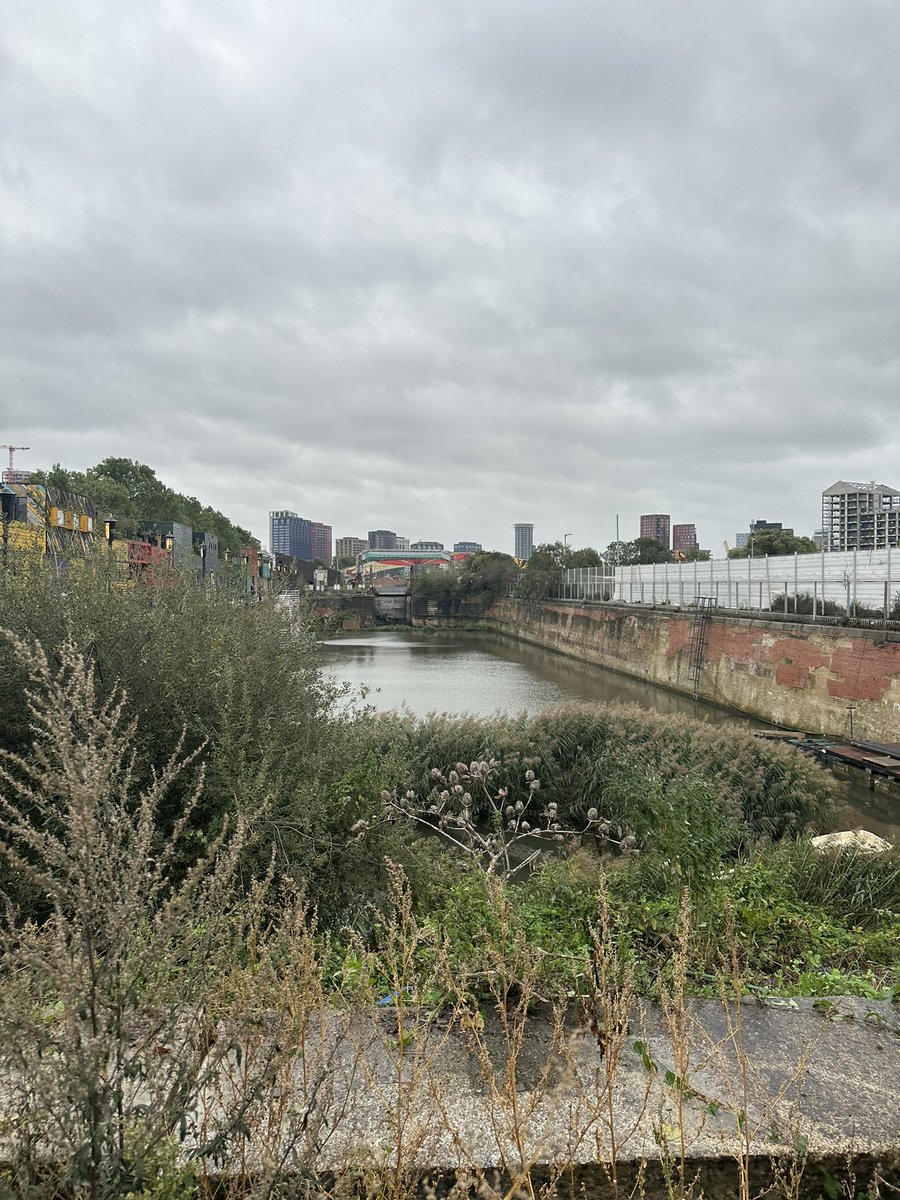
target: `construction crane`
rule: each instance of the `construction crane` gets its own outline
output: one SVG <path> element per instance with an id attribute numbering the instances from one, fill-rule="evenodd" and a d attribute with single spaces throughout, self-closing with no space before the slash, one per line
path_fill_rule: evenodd
<path id="1" fill-rule="evenodd" d="M 31 448 L 27 446 L 17 446 L 9 444 L 0 444 L 0 450 L 5 449 L 8 451 L 8 468 L 6 475 L 5 482 L 12 484 L 14 476 L 14 453 L 17 451 L 27 451 Z"/>

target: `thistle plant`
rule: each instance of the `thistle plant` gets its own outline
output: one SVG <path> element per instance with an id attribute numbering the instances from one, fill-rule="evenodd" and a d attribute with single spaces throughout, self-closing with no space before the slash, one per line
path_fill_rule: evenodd
<path id="1" fill-rule="evenodd" d="M 221 1154 L 239 1132 L 252 1088 L 219 1107 L 214 1146 L 199 1145 L 195 1129 L 200 1096 L 215 1083 L 232 1046 L 216 1008 L 218 981 L 243 950 L 249 926 L 238 902 L 236 875 L 243 839 L 242 828 L 211 839 L 205 854 L 184 871 L 177 870 L 177 848 L 202 791 L 196 754 L 183 754 L 180 744 L 143 789 L 138 782 L 134 724 L 126 721 L 124 693 L 98 699 L 92 664 L 67 640 L 53 662 L 42 648 L 5 635 L 30 680 L 27 703 L 34 744 L 28 757 L 0 752 L 0 857 L 28 884 L 37 922 L 5 895 L 0 920 L 0 1077 L 2 1087 L 0 1192 L 21 1195 L 67 1195 L 108 1200 L 152 1186 L 180 1146 L 193 1144 L 195 1156 Z M 161 836 L 157 816 L 175 780 L 192 771 L 197 779 L 171 836 Z M 261 1068 L 252 1086 L 261 1087 L 266 1073 Z"/>
<path id="2" fill-rule="evenodd" d="M 361 841 L 376 826 L 405 819 L 428 831 L 437 831 L 443 839 L 488 875 L 510 880 L 531 867 L 547 851 L 565 852 L 590 837 L 627 855 L 640 853 L 636 837 L 627 830 L 619 830 L 592 806 L 581 823 L 564 821 L 555 801 L 541 802 L 541 781 L 530 767 L 523 775 L 524 799 L 513 799 L 508 788 L 498 784 L 501 762 L 495 758 L 456 764 L 446 772 L 434 767 L 430 773 L 431 788 L 424 803 L 420 802 L 415 791 L 382 791 L 383 815 L 375 821 L 360 819 L 350 831 Z"/>

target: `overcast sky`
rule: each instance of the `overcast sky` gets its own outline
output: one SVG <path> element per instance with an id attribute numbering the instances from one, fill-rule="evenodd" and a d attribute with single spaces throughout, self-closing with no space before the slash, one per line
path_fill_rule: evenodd
<path id="1" fill-rule="evenodd" d="M 840 478 L 900 484 L 900 16 L 896 0 L 552 0 L 6 0 L 0 54 L 1 440 L 31 446 L 18 465 L 86 467 L 111 454 L 149 462 L 166 482 L 221 509 L 268 542 L 268 510 L 285 507 L 334 526 L 335 537 L 384 526 L 407 536 L 512 550 L 514 521 L 534 521 L 536 539 L 598 545 L 637 534 L 639 513 L 660 511 L 697 524 L 701 544 L 717 552 L 756 516 L 811 532 L 819 523 L 821 490 Z"/>

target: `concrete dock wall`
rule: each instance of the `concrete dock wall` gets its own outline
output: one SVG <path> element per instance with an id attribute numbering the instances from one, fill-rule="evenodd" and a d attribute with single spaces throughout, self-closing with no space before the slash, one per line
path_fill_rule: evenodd
<path id="1" fill-rule="evenodd" d="M 708 625 L 698 696 L 780 724 L 817 733 L 846 736 L 849 724 L 848 708 L 853 708 L 853 731 L 856 738 L 892 742 L 900 741 L 900 633 L 885 630 L 786 623 L 748 617 L 715 616 Z M 495 603 L 484 625 L 520 639 L 681 692 L 692 691 L 688 662 L 692 613 L 609 605 L 584 606 L 556 601 L 536 603 L 507 599 Z"/>

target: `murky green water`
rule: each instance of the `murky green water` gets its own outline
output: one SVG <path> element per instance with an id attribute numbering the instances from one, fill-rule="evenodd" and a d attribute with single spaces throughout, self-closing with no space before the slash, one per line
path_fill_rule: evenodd
<path id="1" fill-rule="evenodd" d="M 389 630 L 338 638 L 322 644 L 323 667 L 337 679 L 367 690 L 366 702 L 381 710 L 406 709 L 419 717 L 435 711 L 482 715 L 539 711 L 570 700 L 631 702 L 664 714 L 680 713 L 717 724 L 758 727 L 762 724 L 732 711 L 690 699 L 643 682 L 536 647 L 503 638 L 450 632 L 437 634 Z M 846 809 L 838 824 L 846 829 L 860 825 L 883 836 L 900 836 L 900 786 L 879 782 L 874 793 L 868 791 L 864 778 L 848 770 L 835 773 L 844 792 Z"/>

